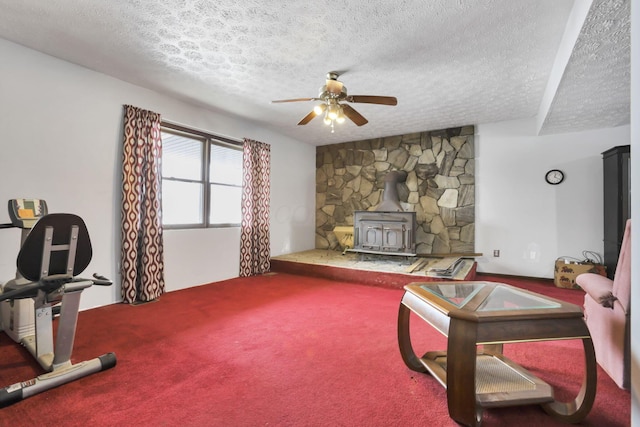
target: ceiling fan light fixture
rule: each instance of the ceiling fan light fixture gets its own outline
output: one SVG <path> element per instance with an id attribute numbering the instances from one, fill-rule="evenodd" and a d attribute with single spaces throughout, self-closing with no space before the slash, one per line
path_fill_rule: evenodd
<path id="1" fill-rule="evenodd" d="M 326 105 L 324 104 L 318 104 L 320 105 L 316 105 L 313 110 L 316 115 L 320 115 L 321 114 L 325 111 L 326 107 Z"/>
<path id="2" fill-rule="evenodd" d="M 327 108 L 327 115 L 331 121 L 336 120 L 337 118 L 340 114 L 341 107 L 339 103 L 338 103 L 334 100 L 330 100 L 329 104 Z"/>
<path id="3" fill-rule="evenodd" d="M 323 120 L 326 125 L 331 125 L 333 121 L 329 118 L 328 114 L 326 115 L 325 116 Z"/>

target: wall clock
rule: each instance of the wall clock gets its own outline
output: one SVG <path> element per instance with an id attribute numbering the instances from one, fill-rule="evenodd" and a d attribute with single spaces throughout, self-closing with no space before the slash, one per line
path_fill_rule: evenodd
<path id="1" fill-rule="evenodd" d="M 552 185 L 557 185 L 561 183 L 564 179 L 565 178 L 564 174 L 561 170 L 555 169 L 551 169 L 553 170 L 550 170 L 546 173 L 545 178 L 546 182 Z"/>

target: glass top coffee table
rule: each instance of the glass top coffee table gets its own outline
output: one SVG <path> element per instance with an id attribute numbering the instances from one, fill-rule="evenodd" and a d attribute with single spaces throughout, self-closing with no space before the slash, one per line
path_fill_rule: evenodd
<path id="1" fill-rule="evenodd" d="M 573 423 L 582 420 L 591 409 L 595 398 L 596 386 L 596 362 L 592 341 L 579 306 L 550 298 L 501 283 L 485 282 L 429 282 L 407 284 L 399 309 L 398 324 L 398 338 L 400 351 L 405 364 L 414 371 L 431 373 L 447 390 L 447 401 L 450 416 L 459 423 L 470 426 L 480 426 L 482 419 L 483 408 L 535 404 L 540 404 L 548 414 L 559 420 Z M 572 402 L 555 401 L 552 387 L 502 355 L 503 343 L 555 340 L 582 339 L 585 356 L 585 374 L 581 389 Z M 412 312 L 447 337 L 447 351 L 430 351 L 420 358 L 415 355 L 409 334 L 410 316 Z"/>

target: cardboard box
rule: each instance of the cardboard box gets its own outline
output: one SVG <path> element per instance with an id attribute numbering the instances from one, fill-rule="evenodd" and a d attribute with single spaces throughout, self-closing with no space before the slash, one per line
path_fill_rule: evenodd
<path id="1" fill-rule="evenodd" d="M 580 288 L 575 282 L 576 277 L 580 274 L 585 273 L 595 273 L 606 277 L 606 266 L 599 264 L 584 262 L 569 262 L 559 258 L 555 263 L 554 282 L 557 287 L 566 288 L 573 288 L 578 289 Z"/>

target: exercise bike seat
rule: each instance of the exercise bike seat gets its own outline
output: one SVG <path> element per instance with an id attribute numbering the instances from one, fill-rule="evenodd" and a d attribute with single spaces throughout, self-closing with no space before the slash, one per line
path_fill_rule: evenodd
<path id="1" fill-rule="evenodd" d="M 74 277 L 86 269 L 92 259 L 92 248 L 87 227 L 83 220 L 77 215 L 65 213 L 56 213 L 43 216 L 35 225 L 26 238 L 19 252 L 16 263 L 17 269 L 24 279 L 20 280 L 10 280 L 4 287 L 0 300 L 26 298 L 34 298 L 39 290 L 51 293 L 74 281 Z"/>

